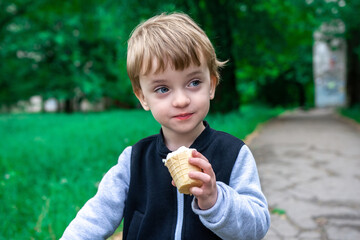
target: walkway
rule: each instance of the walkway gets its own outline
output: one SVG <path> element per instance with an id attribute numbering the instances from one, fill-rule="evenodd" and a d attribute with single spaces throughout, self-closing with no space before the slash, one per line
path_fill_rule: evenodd
<path id="1" fill-rule="evenodd" d="M 265 239 L 270 240 L 320 239 L 325 240 L 350 240 L 360 239 L 360 126 L 355 124 L 350 124 L 331 110 L 321 109 L 307 112 L 297 111 L 283 115 L 271 121 L 259 130 L 258 134 L 248 143 L 256 159 L 263 190 L 268 200 L 272 220 L 271 227 Z"/>

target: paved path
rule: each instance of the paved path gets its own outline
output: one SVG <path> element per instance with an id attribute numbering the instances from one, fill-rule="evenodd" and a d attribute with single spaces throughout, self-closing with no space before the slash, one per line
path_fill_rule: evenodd
<path id="1" fill-rule="evenodd" d="M 350 124 L 335 114 L 332 110 L 321 109 L 307 112 L 297 111 L 284 115 L 271 121 L 259 130 L 259 134 L 248 143 L 253 152 L 257 163 L 263 190 L 268 200 L 272 221 L 270 229 L 265 238 L 267 240 L 319 239 L 324 240 L 355 240 L 360 239 L 360 126 L 355 124 Z"/>

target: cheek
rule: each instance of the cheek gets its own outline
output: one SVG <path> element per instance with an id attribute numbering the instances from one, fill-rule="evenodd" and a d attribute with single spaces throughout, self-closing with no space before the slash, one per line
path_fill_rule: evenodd
<path id="1" fill-rule="evenodd" d="M 205 91 L 200 94 L 200 93 L 197 94 L 193 100 L 192 104 L 194 105 L 192 106 L 196 106 L 196 108 L 204 114 L 206 115 L 208 113 L 210 106 L 210 101 L 211 101 L 209 92 L 207 91 Z"/>
<path id="2" fill-rule="evenodd" d="M 150 101 L 149 103 L 149 107 L 152 114 L 155 119 L 158 120 L 164 116 L 165 116 L 169 108 L 165 103 L 164 101 Z"/>
<path id="3" fill-rule="evenodd" d="M 197 101 L 202 103 L 203 104 L 209 104 L 209 103 L 212 98 L 212 94 L 210 88 L 207 88 L 197 94 L 196 95 Z"/>

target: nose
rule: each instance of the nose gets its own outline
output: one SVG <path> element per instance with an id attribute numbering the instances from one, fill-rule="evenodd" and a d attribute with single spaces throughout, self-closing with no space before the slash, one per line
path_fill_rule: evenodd
<path id="1" fill-rule="evenodd" d="M 190 104 L 190 99 L 188 95 L 187 95 L 185 91 L 177 91 L 174 95 L 172 104 L 173 104 L 174 107 L 181 108 L 185 107 Z"/>

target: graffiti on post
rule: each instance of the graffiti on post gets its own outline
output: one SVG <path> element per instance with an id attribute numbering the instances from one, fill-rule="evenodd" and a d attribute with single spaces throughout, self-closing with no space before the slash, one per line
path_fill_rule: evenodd
<path id="1" fill-rule="evenodd" d="M 346 100 L 346 44 L 344 39 L 330 33 L 340 33 L 345 30 L 341 22 L 336 22 L 336 24 L 332 23 L 330 28 L 328 24 L 324 24 L 321 29 L 314 34 L 314 38 L 315 38 L 313 54 L 314 62 L 315 96 L 315 103 L 317 107 L 326 107 L 345 106 L 347 101 Z"/>

